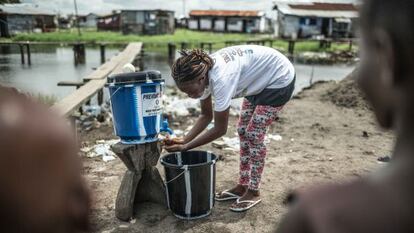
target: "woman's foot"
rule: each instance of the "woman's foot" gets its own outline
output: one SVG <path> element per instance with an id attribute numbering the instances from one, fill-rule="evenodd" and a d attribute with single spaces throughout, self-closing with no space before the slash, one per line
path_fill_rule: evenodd
<path id="1" fill-rule="evenodd" d="M 224 201 L 237 199 L 241 197 L 245 194 L 247 190 L 247 186 L 244 186 L 239 184 L 237 185 L 231 189 L 226 190 L 216 194 L 215 199 L 218 201 Z"/>
<path id="2" fill-rule="evenodd" d="M 238 199 L 231 205 L 230 210 L 234 211 L 239 212 L 245 211 L 251 208 L 261 202 L 260 196 L 260 192 L 257 190 L 252 190 L 248 189 L 242 197 Z"/>

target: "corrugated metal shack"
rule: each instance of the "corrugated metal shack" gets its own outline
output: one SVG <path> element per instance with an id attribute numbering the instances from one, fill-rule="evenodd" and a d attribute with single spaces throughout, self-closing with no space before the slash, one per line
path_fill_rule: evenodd
<path id="1" fill-rule="evenodd" d="M 20 33 L 43 32 L 48 32 L 56 30 L 57 22 L 56 15 L 52 12 L 39 8 L 34 5 L 30 4 L 5 4 L 0 6 L 0 37 L 9 37 Z"/>
<path id="2" fill-rule="evenodd" d="M 86 15 L 78 16 L 78 18 L 79 26 L 82 27 L 89 27 L 89 28 L 93 27 L 97 27 L 97 19 L 99 16 L 99 15 L 92 13 L 90 13 Z"/>
<path id="3" fill-rule="evenodd" d="M 120 31 L 121 25 L 121 21 L 120 12 L 114 12 L 111 14 L 106 15 L 98 17 L 97 18 L 97 27 L 98 31 Z"/>
<path id="4" fill-rule="evenodd" d="M 188 21 L 188 28 L 194 30 L 212 31 L 221 32 L 231 32 L 254 33 L 262 33 L 271 32 L 272 28 L 271 21 L 263 12 L 259 11 L 243 11 L 221 10 L 193 10 L 189 13 L 190 17 Z"/>
<path id="5" fill-rule="evenodd" d="M 105 30 L 120 31 L 124 34 L 154 35 L 161 34 L 170 34 L 174 33 L 175 27 L 174 11 L 158 10 L 121 10 L 120 12 L 98 18 L 98 30 Z"/>
<path id="6" fill-rule="evenodd" d="M 358 17 L 358 11 L 356 6 L 352 4 L 326 3 L 316 2 L 311 3 L 289 4 L 278 4 L 273 8 L 278 11 L 279 33 L 280 37 L 299 38 L 305 38 L 317 36 L 339 38 L 353 37 L 355 31 L 354 29 L 355 21 Z"/>
<path id="7" fill-rule="evenodd" d="M 122 10 L 121 13 L 121 29 L 123 34 L 140 34 L 147 35 L 166 34 L 170 34 L 174 33 L 175 27 L 174 11 L 158 10 Z"/>

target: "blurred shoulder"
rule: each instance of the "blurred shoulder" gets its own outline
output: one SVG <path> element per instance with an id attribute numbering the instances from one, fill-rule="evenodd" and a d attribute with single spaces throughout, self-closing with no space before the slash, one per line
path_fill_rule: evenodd
<path id="1" fill-rule="evenodd" d="M 290 203 L 292 208 L 280 225 L 278 232 L 308 232 L 321 233 L 352 232 L 356 233 L 363 232 L 394 232 L 387 229 L 399 225 L 398 221 L 390 221 L 389 217 L 394 213 L 398 216 L 398 203 L 391 198 L 387 189 L 366 180 L 361 179 L 352 182 L 341 184 L 329 184 L 301 190 L 294 191 L 289 197 Z M 297 230 L 287 230 L 292 228 Z"/>
<path id="2" fill-rule="evenodd" d="M 0 128 L 1 134 L 6 138 L 3 140 L 21 139 L 21 140 L 31 138 L 31 141 L 44 139 L 46 141 L 66 141 L 73 143 L 73 136 L 69 126 L 64 118 L 51 111 L 49 107 L 41 103 L 39 103 L 32 98 L 22 93 L 18 92 L 15 88 L 0 86 Z"/>

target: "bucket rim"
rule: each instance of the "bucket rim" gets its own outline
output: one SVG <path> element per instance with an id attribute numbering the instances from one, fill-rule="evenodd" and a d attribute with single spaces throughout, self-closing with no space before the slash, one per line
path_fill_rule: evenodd
<path id="1" fill-rule="evenodd" d="M 176 213 L 174 213 L 174 211 L 170 209 L 174 216 L 175 216 L 180 219 L 185 220 L 195 220 L 203 218 L 209 216 L 211 214 L 212 210 L 210 209 L 207 213 L 196 216 L 189 217 L 187 216 L 183 216 Z"/>
<path id="2" fill-rule="evenodd" d="M 209 162 L 193 164 L 189 165 L 177 165 L 166 162 L 163 160 L 169 155 L 178 153 L 180 152 L 175 152 L 166 154 L 161 157 L 160 159 L 160 163 L 165 167 L 173 168 L 178 169 L 186 169 L 198 167 L 208 165 L 215 164 L 217 159 L 217 156 L 213 153 L 209 151 L 195 150 L 185 151 L 187 152 L 202 152 L 209 153 L 214 156 L 214 159 L 213 159 Z"/>

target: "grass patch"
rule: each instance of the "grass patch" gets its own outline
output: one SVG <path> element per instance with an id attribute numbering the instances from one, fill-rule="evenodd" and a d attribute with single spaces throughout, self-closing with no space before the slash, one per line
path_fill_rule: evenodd
<path id="1" fill-rule="evenodd" d="M 330 49 L 327 50 L 329 51 L 348 51 L 349 49 L 349 43 L 332 43 L 332 45 Z M 359 50 L 359 46 L 357 44 L 353 44 L 352 46 L 352 50 L 353 52 L 357 52 Z"/>
<path id="2" fill-rule="evenodd" d="M 227 33 L 206 32 L 194 31 L 183 29 L 177 29 L 174 34 L 160 35 L 123 35 L 119 32 L 97 31 L 94 29 L 81 29 L 82 36 L 78 35 L 77 29 L 68 29 L 49 33 L 41 33 L 19 34 L 12 38 L 13 41 L 26 41 L 49 42 L 75 42 L 79 41 L 95 43 L 100 42 L 120 42 L 122 43 L 135 42 L 139 41 L 144 43 L 146 50 L 153 51 L 167 51 L 167 45 L 169 42 L 177 44 L 177 50 L 181 48 L 179 43 L 184 42 L 188 43 L 189 48 L 200 47 L 200 43 L 205 42 L 213 42 L 213 50 L 216 50 L 225 47 L 225 41 L 239 41 L 258 40 L 267 38 L 271 35 L 255 34 Z M 347 43 L 332 43 L 331 48 L 327 49 L 323 48 L 319 48 L 319 42 L 315 41 L 304 41 L 302 42 L 297 42 L 295 46 L 295 53 L 308 52 L 318 52 L 329 51 L 348 50 L 349 46 Z M 288 42 L 283 40 L 273 40 L 273 47 L 283 52 L 287 52 L 288 48 Z M 358 46 L 353 46 L 353 50 L 357 50 Z"/>
<path id="3" fill-rule="evenodd" d="M 13 37 L 13 41 L 21 41 L 58 42 L 74 42 L 78 41 L 91 42 L 134 42 L 139 41 L 145 43 L 152 43 L 185 42 L 189 43 L 212 42 L 216 42 L 234 40 L 245 40 L 256 39 L 263 35 L 228 33 L 221 33 L 205 32 L 193 31 L 182 29 L 177 29 L 174 34 L 160 35 L 123 35 L 119 32 L 113 32 L 90 30 L 91 29 L 81 31 L 82 36 L 79 36 L 77 30 L 70 29 L 68 30 L 61 30 L 56 32 L 33 34 L 35 33 L 25 34 L 20 34 Z"/>
<path id="4" fill-rule="evenodd" d="M 297 42 L 295 45 L 295 53 L 306 52 L 327 52 L 344 51 L 348 51 L 349 49 L 349 43 L 347 42 L 336 42 L 332 43 L 330 48 L 320 48 L 319 43 L 318 41 L 300 41 L 302 42 Z M 353 44 L 352 51 L 354 51 L 354 52 L 358 50 L 358 46 Z M 283 48 L 287 48 L 287 46 Z"/>

